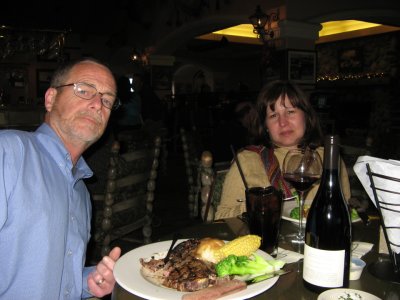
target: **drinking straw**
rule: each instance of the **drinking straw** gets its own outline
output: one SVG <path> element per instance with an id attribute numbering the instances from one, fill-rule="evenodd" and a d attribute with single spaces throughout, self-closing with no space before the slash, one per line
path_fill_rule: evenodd
<path id="1" fill-rule="evenodd" d="M 231 150 L 234 157 L 234 159 L 238 167 L 239 172 L 240 174 L 245 187 L 245 190 L 248 191 L 248 186 L 246 181 L 241 167 L 235 151 L 233 145 L 230 145 Z"/>

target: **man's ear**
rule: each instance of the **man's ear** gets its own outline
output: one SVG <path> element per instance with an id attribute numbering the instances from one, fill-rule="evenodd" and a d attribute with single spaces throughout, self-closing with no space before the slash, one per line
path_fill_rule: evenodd
<path id="1" fill-rule="evenodd" d="M 48 88 L 45 94 L 45 105 L 46 111 L 50 112 L 51 111 L 54 104 L 57 93 L 57 89 L 53 88 L 49 87 L 51 88 Z"/>

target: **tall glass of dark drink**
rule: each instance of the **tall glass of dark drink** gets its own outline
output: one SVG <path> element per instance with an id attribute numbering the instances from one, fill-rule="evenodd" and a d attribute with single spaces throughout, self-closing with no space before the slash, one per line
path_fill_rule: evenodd
<path id="1" fill-rule="evenodd" d="M 253 187 L 248 189 L 246 193 L 246 201 L 247 219 L 250 233 L 261 237 L 261 246 L 260 248 L 275 257 L 277 251 L 279 235 L 279 231 L 282 213 L 282 203 L 283 199 L 281 191 L 275 189 L 275 188 L 271 186 L 269 187 Z"/>
<path id="2" fill-rule="evenodd" d="M 301 149 L 293 149 L 288 151 L 283 161 L 282 172 L 285 180 L 291 184 L 297 191 L 299 196 L 298 202 L 299 214 L 299 228 L 297 233 L 293 235 L 289 235 L 292 239 L 292 243 L 303 244 L 304 242 L 304 234 L 303 217 L 305 196 L 312 186 L 315 183 L 319 180 L 322 172 L 322 162 L 318 152 L 314 149 L 308 147 Z"/>

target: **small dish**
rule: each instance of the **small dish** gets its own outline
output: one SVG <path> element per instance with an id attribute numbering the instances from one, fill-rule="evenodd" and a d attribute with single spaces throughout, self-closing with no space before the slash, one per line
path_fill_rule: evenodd
<path id="1" fill-rule="evenodd" d="M 351 259 L 350 274 L 350 280 L 357 280 L 359 279 L 366 264 L 362 259 L 356 257 L 352 257 Z"/>
<path id="2" fill-rule="evenodd" d="M 290 200 L 288 201 L 284 201 L 283 204 L 282 215 L 282 219 L 292 222 L 294 225 L 299 226 L 299 220 L 294 218 L 291 218 L 290 215 L 291 211 L 296 207 L 298 206 L 296 201 L 294 200 Z M 307 201 L 306 199 L 304 205 L 307 206 L 311 206 L 312 200 L 308 199 Z M 361 221 L 361 218 L 359 217 L 352 219 L 352 223 L 355 223 Z M 307 218 L 303 218 L 303 225 L 305 225 L 307 220 L 305 219 Z"/>
<path id="3" fill-rule="evenodd" d="M 331 289 L 326 291 L 322 293 L 318 296 L 317 300 L 382 300 L 374 295 L 363 291 L 352 289 L 338 288 L 340 289 Z"/>

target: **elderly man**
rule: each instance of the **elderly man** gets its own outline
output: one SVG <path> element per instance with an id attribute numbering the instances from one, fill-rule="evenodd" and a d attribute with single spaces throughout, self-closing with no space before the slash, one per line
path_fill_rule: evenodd
<path id="1" fill-rule="evenodd" d="M 94 267 L 84 267 L 87 244 L 90 238 L 91 207 L 89 194 L 82 179 L 92 176 L 92 172 L 81 156 L 86 149 L 100 138 L 106 127 L 111 111 L 120 105 L 116 95 L 116 83 L 111 71 L 103 64 L 93 59 L 86 58 L 61 67 L 54 73 L 51 83 L 45 94 L 45 107 L 47 112 L 44 123 L 34 132 L 11 130 L 0 130 L 0 262 L 1 268 L 0 299 L 80 299 L 94 296 L 101 297 L 111 292 L 114 286 L 113 267 L 121 252 L 120 248 L 115 248 Z"/>

